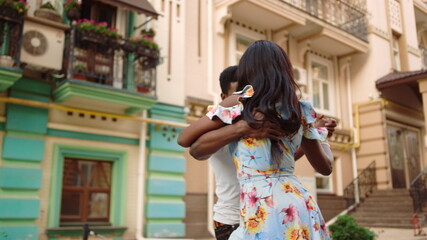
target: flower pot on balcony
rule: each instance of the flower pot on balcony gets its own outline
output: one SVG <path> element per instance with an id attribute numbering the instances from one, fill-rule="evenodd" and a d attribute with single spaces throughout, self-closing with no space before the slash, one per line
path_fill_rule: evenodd
<path id="1" fill-rule="evenodd" d="M 80 11 L 77 9 L 71 9 L 67 11 L 66 14 L 67 18 L 71 21 L 72 21 L 76 20 L 80 18 Z"/>
<path id="2" fill-rule="evenodd" d="M 107 43 L 108 38 L 97 33 L 92 31 L 78 31 L 78 37 L 80 41 L 87 41 L 96 43 L 106 45 Z"/>
<path id="3" fill-rule="evenodd" d="M 16 22 L 20 22 L 22 18 L 23 14 L 21 14 L 16 10 L 9 7 L 1 6 L 0 7 L 0 19 L 4 19 L 10 21 Z"/>
<path id="4" fill-rule="evenodd" d="M 122 46 L 123 50 L 126 52 L 134 52 L 136 50 L 136 46 L 134 44 L 127 42 L 125 42 Z"/>
<path id="5" fill-rule="evenodd" d="M 46 19 L 57 22 L 61 22 L 61 15 L 57 12 L 55 10 L 44 8 L 39 8 L 41 9 L 37 9 L 34 13 L 34 16 L 38 16 L 37 17 Z"/>
<path id="6" fill-rule="evenodd" d="M 85 74 L 84 76 L 82 73 L 76 72 L 78 73 L 73 73 L 73 79 L 78 80 L 86 80 Z"/>
<path id="7" fill-rule="evenodd" d="M 122 42 L 121 44 L 122 40 L 120 39 L 113 39 L 109 38 L 108 41 L 108 46 L 113 49 L 116 50 L 120 49 L 121 47 L 122 49 Z"/>
<path id="8" fill-rule="evenodd" d="M 7 55 L 0 55 L 0 66 L 9 67 L 9 68 L 13 67 L 15 62 L 14 61 L 12 57 Z"/>

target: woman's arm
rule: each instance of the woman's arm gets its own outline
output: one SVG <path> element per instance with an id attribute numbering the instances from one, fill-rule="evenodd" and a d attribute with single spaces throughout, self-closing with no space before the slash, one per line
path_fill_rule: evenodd
<path id="1" fill-rule="evenodd" d="M 332 171 L 333 155 L 328 144 L 323 144 L 318 140 L 314 140 L 303 137 L 301 146 L 306 156 L 310 163 L 316 171 L 323 175 L 330 175 Z"/>
<path id="2" fill-rule="evenodd" d="M 182 130 L 178 137 L 177 143 L 183 147 L 190 147 L 199 137 L 205 133 L 219 128 L 225 125 L 221 120 L 216 117 L 215 116 L 212 120 L 205 116 L 204 116 L 189 126 Z M 221 106 L 226 107 L 231 107 L 239 103 L 240 95 L 233 95 L 228 97 L 220 103 Z"/>
<path id="3" fill-rule="evenodd" d="M 268 122 L 256 124 L 260 126 L 253 128 L 244 120 L 240 120 L 234 124 L 225 126 L 215 130 L 206 133 L 201 136 L 191 145 L 190 152 L 191 155 L 198 160 L 204 160 L 210 157 L 214 153 L 224 146 L 232 142 L 237 140 L 242 137 L 263 138 L 270 138 L 277 141 L 285 134 L 279 130 L 279 128 Z"/>

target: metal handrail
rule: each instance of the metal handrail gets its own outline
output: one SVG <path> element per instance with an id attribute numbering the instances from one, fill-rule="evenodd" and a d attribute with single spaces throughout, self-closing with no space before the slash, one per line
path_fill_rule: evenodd
<path id="1" fill-rule="evenodd" d="M 310 15 L 328 23 L 368 43 L 367 32 L 368 14 L 366 10 L 366 2 L 362 0 L 280 0 L 309 14 Z M 329 15 L 324 9 L 329 9 Z"/>
<path id="2" fill-rule="evenodd" d="M 422 211 L 424 203 L 427 201 L 427 167 L 417 175 L 411 182 L 409 191 L 411 197 L 413 201 L 413 208 L 414 212 Z"/>
<path id="3" fill-rule="evenodd" d="M 356 193 L 355 195 L 356 189 L 359 194 L 359 198 L 362 200 L 367 197 L 369 193 L 376 189 L 377 185 L 376 176 L 376 172 L 375 161 L 371 162 L 365 169 L 361 171 L 358 175 L 344 190 L 344 194 L 342 195 L 346 198 L 347 202 L 347 207 L 356 203 Z"/>

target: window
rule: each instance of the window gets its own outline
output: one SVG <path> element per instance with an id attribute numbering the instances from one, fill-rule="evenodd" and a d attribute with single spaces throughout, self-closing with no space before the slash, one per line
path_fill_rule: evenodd
<path id="1" fill-rule="evenodd" d="M 325 176 L 318 173 L 317 172 L 315 176 L 316 182 L 316 188 L 317 192 L 322 193 L 331 193 L 333 192 L 332 183 L 332 175 L 328 176 Z"/>
<path id="2" fill-rule="evenodd" d="M 228 65 L 236 65 L 239 63 L 240 59 L 248 47 L 254 42 L 258 40 L 265 39 L 263 32 L 239 22 L 235 22 L 232 20 L 230 25 L 229 44 L 229 52 Z"/>
<path id="3" fill-rule="evenodd" d="M 115 27 L 117 8 L 113 6 L 90 0 L 83 0 L 82 3 L 82 19 L 89 19 L 93 20 L 98 23 L 101 22 L 107 22 L 109 27 Z"/>
<path id="4" fill-rule="evenodd" d="M 311 79 L 310 83 L 311 87 L 312 103 L 314 107 L 321 112 L 326 114 L 333 115 L 333 89 L 332 62 L 326 59 L 321 58 L 316 56 L 310 56 L 310 60 L 309 62 L 310 66 L 309 73 Z"/>
<path id="5" fill-rule="evenodd" d="M 237 33 L 236 38 L 236 63 L 239 63 L 240 59 L 246 50 L 255 40 L 249 38 L 241 35 Z"/>
<path id="6" fill-rule="evenodd" d="M 393 64 L 394 64 L 393 68 L 398 71 L 402 70 L 401 69 L 400 56 L 399 41 L 399 37 L 397 35 L 393 34 L 393 38 L 392 42 L 393 48 Z"/>
<path id="7" fill-rule="evenodd" d="M 112 162 L 106 161 L 97 161 L 69 158 L 65 158 L 64 162 L 62 188 L 62 196 L 60 216 L 61 225 L 69 225 L 73 223 L 92 222 L 109 223 L 110 202 L 111 190 Z"/>

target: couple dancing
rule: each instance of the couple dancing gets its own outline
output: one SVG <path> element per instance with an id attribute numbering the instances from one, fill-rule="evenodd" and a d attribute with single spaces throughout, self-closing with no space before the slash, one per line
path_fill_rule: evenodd
<path id="1" fill-rule="evenodd" d="M 230 239 L 287 239 L 298 240 L 309 239 L 318 240 L 329 239 L 329 235 L 319 208 L 311 195 L 293 174 L 295 161 L 301 154 L 300 147 L 315 170 L 324 175 L 329 175 L 332 170 L 333 157 L 326 139 L 328 132 L 325 128 L 315 128 L 314 124 L 322 126 L 329 125 L 335 128 L 335 123 L 318 119 L 310 103 L 298 100 L 296 91 L 297 87 L 292 74 L 292 66 L 285 52 L 275 43 L 268 41 L 257 41 L 250 46 L 241 58 L 237 71 L 237 83 L 221 84 L 223 95 L 236 84 L 240 92 L 236 92 L 224 99 L 218 106 L 211 109 L 207 115 L 183 130 L 177 140 L 182 147 L 191 147 L 190 153 L 198 159 L 203 159 L 217 151 L 211 161 L 215 171 L 218 186 L 222 191 L 217 195 L 224 205 L 215 210 L 216 230 L 217 239 L 227 239 L 231 232 Z M 240 196 L 239 214 L 240 224 L 234 226 L 235 210 L 232 202 L 235 195 Z M 236 180 L 227 173 L 231 169 L 236 171 L 239 187 L 232 188 L 230 184 L 234 184 Z M 224 71 L 221 77 L 231 79 L 235 75 Z M 230 166 L 232 157 L 235 167 Z M 230 186 L 221 188 L 222 184 Z M 226 203 L 221 197 L 230 202 Z M 223 166 L 222 170 L 217 166 Z"/>

